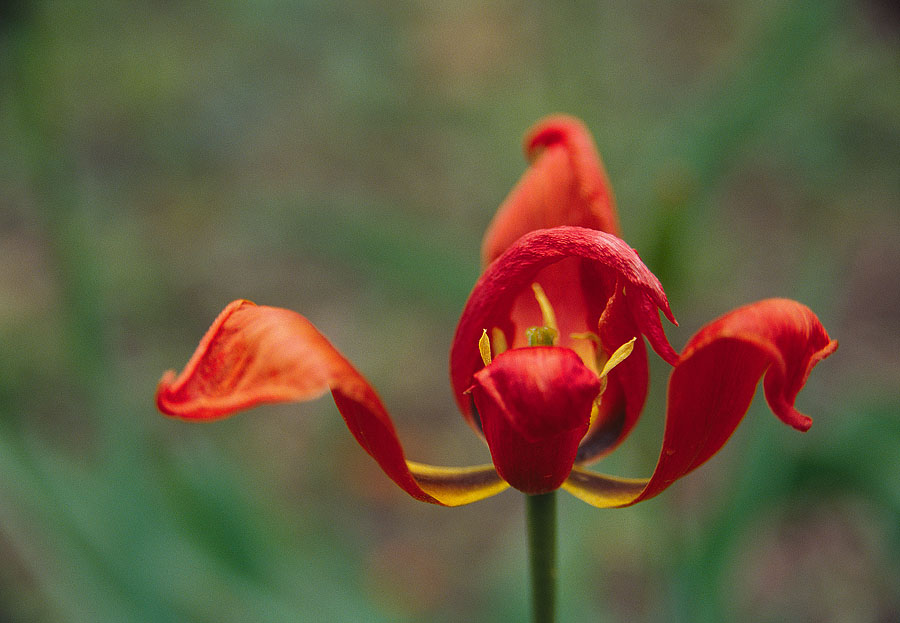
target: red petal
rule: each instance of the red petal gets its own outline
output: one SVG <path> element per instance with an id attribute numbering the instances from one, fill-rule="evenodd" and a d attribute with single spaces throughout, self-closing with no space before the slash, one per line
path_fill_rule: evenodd
<path id="1" fill-rule="evenodd" d="M 605 171 L 590 134 L 581 121 L 573 117 L 558 115 L 543 119 L 527 133 L 524 143 L 525 152 L 532 164 L 498 210 L 484 238 L 482 256 L 485 266 L 497 258 L 514 242 L 523 235 L 531 231 L 565 225 L 586 227 L 618 235 L 619 230 L 612 192 Z"/>
<path id="2" fill-rule="evenodd" d="M 312 400 L 331 389 L 334 400 L 349 429 L 360 444 L 378 463 L 384 472 L 412 497 L 432 503 L 452 505 L 474 501 L 500 491 L 505 487 L 489 469 L 463 470 L 414 465 L 423 480 L 418 482 L 408 466 L 392 422 L 374 389 L 306 318 L 289 310 L 255 305 L 248 301 L 235 301 L 227 306 L 208 331 L 182 373 L 177 378 L 171 370 L 162 377 L 157 392 L 157 406 L 163 413 L 188 419 L 203 420 L 222 418 L 263 403 Z"/>
<path id="3" fill-rule="evenodd" d="M 703 327 L 685 346 L 678 365 L 719 340 L 731 339 L 754 346 L 768 355 L 770 364 L 766 372 L 764 386 L 766 399 L 774 413 L 785 423 L 801 431 L 808 431 L 813 421 L 799 412 L 793 406 L 796 397 L 804 385 L 813 367 L 836 350 L 838 342 L 830 339 L 817 317 L 808 307 L 790 299 L 768 299 L 736 309 Z"/>
<path id="4" fill-rule="evenodd" d="M 492 363 L 475 374 L 471 391 L 497 471 L 511 486 L 530 494 L 543 493 L 557 489 L 572 470 L 578 446 L 588 427 L 592 404 L 600 389 L 599 377 L 584 365 L 578 355 L 569 349 L 556 347 L 533 347 L 509 350 L 495 358 Z"/>
<path id="5" fill-rule="evenodd" d="M 583 273 L 586 280 L 565 284 L 572 296 L 582 296 L 589 301 L 580 330 L 596 330 L 598 320 L 607 302 L 596 294 L 609 292 L 609 284 L 615 284 L 623 300 L 610 322 L 632 328 L 646 336 L 658 354 L 671 364 L 677 360 L 677 355 L 666 340 L 657 310 L 661 309 L 670 320 L 674 321 L 661 285 L 627 244 L 610 234 L 580 227 L 559 227 L 526 234 L 488 267 L 473 289 L 459 322 L 451 350 L 451 379 L 457 401 L 463 413 L 477 430 L 479 426 L 472 415 L 465 392 L 471 385 L 472 374 L 484 367 L 476 345 L 483 329 L 501 328 L 512 345 L 528 326 L 518 326 L 513 314 L 517 297 L 531 295 L 530 286 L 540 272 L 547 267 L 570 258 L 581 258 L 586 269 Z"/>
<path id="6" fill-rule="evenodd" d="M 656 468 L 649 482 L 638 492 L 642 481 L 628 481 L 628 487 L 617 486 L 618 491 L 610 494 L 609 478 L 588 472 L 574 473 L 565 486 L 567 490 L 595 506 L 626 506 L 655 496 L 675 481 L 701 465 L 721 449 L 738 425 L 748 409 L 760 378 L 765 374 L 764 388 L 767 401 L 775 414 L 786 423 L 800 430 L 808 430 L 812 420 L 794 409 L 794 401 L 813 367 L 837 349 L 837 342 L 831 340 L 813 312 L 797 302 L 784 299 L 769 299 L 734 310 L 703 328 L 689 341 L 672 373 L 669 385 L 667 414 L 663 445 Z"/>

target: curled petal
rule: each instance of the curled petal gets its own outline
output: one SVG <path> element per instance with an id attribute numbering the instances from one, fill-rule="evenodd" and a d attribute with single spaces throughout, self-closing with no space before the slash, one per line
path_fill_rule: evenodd
<path id="1" fill-rule="evenodd" d="M 628 506 L 637 502 L 642 492 L 648 483 L 649 479 L 627 479 L 591 472 L 579 467 L 575 467 L 566 481 L 562 484 L 562 488 L 587 503 L 599 508 L 611 508 Z"/>
<path id="2" fill-rule="evenodd" d="M 478 501 L 497 494 L 509 488 L 509 484 L 501 478 L 492 464 L 469 467 L 451 467 L 435 466 L 407 461 L 407 465 L 419 486 L 427 493 L 447 506 L 459 506 Z"/>
<path id="3" fill-rule="evenodd" d="M 569 349 L 557 347 L 530 347 L 505 351 L 474 376 L 471 392 L 497 472 L 513 487 L 530 494 L 545 493 L 556 489 L 568 476 L 573 466 L 579 442 L 587 431 L 593 402 L 600 390 L 600 381 L 596 374 L 586 367 L 576 353 Z"/>
<path id="4" fill-rule="evenodd" d="M 500 207 L 483 240 L 482 257 L 485 266 L 501 255 L 518 238 L 531 231 L 565 225 L 586 227 L 618 235 L 619 231 L 613 196 L 603 165 L 589 132 L 580 120 L 570 116 L 556 115 L 541 120 L 525 135 L 524 148 L 531 165 Z"/>
<path id="5" fill-rule="evenodd" d="M 767 401 L 775 414 L 786 423 L 802 431 L 809 429 L 812 420 L 794 409 L 794 401 L 813 367 L 837 349 L 837 342 L 831 340 L 813 312 L 799 303 L 784 299 L 769 299 L 734 310 L 701 329 L 687 344 L 670 378 L 664 441 L 655 470 L 649 481 L 617 479 L 583 470 L 574 472 L 562 487 L 582 499 L 598 507 L 626 506 L 655 496 L 675 481 L 701 465 L 721 449 L 747 412 L 759 380 L 765 375 L 764 386 Z"/>
<path id="6" fill-rule="evenodd" d="M 497 493 L 507 487 L 490 466 L 478 468 L 440 468 L 407 463 L 391 419 L 373 388 L 306 318 L 290 310 L 261 306 L 239 300 L 228 305 L 211 326 L 181 374 L 168 371 L 160 381 L 157 392 L 157 407 L 165 414 L 192 420 L 208 420 L 222 418 L 263 403 L 312 400 L 331 390 L 335 402 L 351 433 L 393 481 L 411 496 L 422 501 L 446 505 L 465 504 Z"/>
<path id="7" fill-rule="evenodd" d="M 766 399 L 774 413 L 786 424 L 804 432 L 810 428 L 813 420 L 794 409 L 794 401 L 814 366 L 837 349 L 837 341 L 831 340 L 817 317 L 808 307 L 790 299 L 768 299 L 732 311 L 702 328 L 687 344 L 681 356 L 683 361 L 717 341 L 729 338 L 754 345 L 761 351 L 768 353 L 772 363 L 766 372 L 764 387 Z"/>
<path id="8" fill-rule="evenodd" d="M 654 350 L 667 361 L 674 363 L 678 356 L 668 343 L 661 325 L 658 309 L 675 322 L 660 283 L 628 245 L 613 235 L 581 227 L 557 227 L 526 234 L 489 266 L 476 284 L 462 313 L 451 349 L 450 368 L 452 385 L 460 409 L 474 427 L 480 429 L 465 393 L 471 385 L 473 375 L 484 366 L 476 346 L 484 329 L 499 328 L 511 343 L 527 327 L 518 325 L 514 313 L 515 304 L 524 291 L 531 297 L 531 285 L 539 272 L 558 263 L 574 259 L 581 261 L 585 266 L 586 279 L 567 284 L 573 294 L 583 293 L 585 298 L 594 298 L 594 290 L 603 291 L 612 283 L 620 290 L 622 300 L 615 313 L 628 316 L 620 325 L 633 328 L 647 337 Z M 595 330 L 597 321 L 605 308 L 598 302 L 592 303 L 593 326 L 582 326 L 580 330 Z M 568 331 L 565 318 L 557 306 L 561 333 Z M 636 334 L 632 333 L 611 347 L 616 348 Z M 549 299 L 555 303 L 548 288 Z"/>

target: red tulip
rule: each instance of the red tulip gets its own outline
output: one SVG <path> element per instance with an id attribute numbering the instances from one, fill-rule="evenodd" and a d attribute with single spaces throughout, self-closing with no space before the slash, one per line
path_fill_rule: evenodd
<path id="1" fill-rule="evenodd" d="M 713 456 L 724 445 L 748 409 L 759 380 L 763 377 L 766 400 L 779 419 L 799 430 L 808 430 L 811 420 L 794 409 L 794 401 L 814 365 L 837 348 L 809 308 L 787 299 L 769 299 L 734 310 L 701 329 L 677 355 L 662 330 L 659 312 L 675 322 L 660 283 L 630 247 L 620 239 L 611 190 L 589 133 L 577 119 L 553 116 L 536 125 L 525 141 L 532 164 L 500 209 L 486 235 L 483 250 L 486 269 L 475 286 L 461 315 L 450 353 L 450 378 L 461 414 L 488 445 L 493 464 L 466 468 L 435 467 L 407 461 L 390 417 L 371 385 L 304 317 L 292 311 L 239 301 L 229 304 L 212 325 L 182 373 L 166 372 L 159 384 L 156 403 L 163 413 L 192 420 L 219 419 L 262 403 L 311 400 L 330 390 L 338 409 L 355 438 L 396 484 L 418 500 L 453 506 L 480 500 L 512 486 L 532 495 L 561 488 L 598 507 L 626 506 L 654 496 Z M 624 479 L 599 474 L 584 468 L 617 447 L 633 428 L 643 408 L 648 385 L 647 353 L 641 336 L 672 367 L 664 439 L 657 466 L 650 478 Z M 538 339 L 526 337 L 528 327 L 538 327 Z"/>

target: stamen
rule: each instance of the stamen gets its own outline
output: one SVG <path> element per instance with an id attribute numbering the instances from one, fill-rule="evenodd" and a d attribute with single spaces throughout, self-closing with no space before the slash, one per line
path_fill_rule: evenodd
<path id="1" fill-rule="evenodd" d="M 601 378 L 605 377 L 611 370 L 623 361 L 632 353 L 636 336 L 621 346 L 612 354 L 600 373 Z"/>
<path id="2" fill-rule="evenodd" d="M 583 339 L 588 340 L 597 344 L 602 344 L 598 335 L 592 332 L 588 331 L 589 332 L 573 333 L 570 334 L 570 338 L 575 339 Z"/>
<path id="3" fill-rule="evenodd" d="M 593 425 L 597 418 L 599 414 L 599 407 L 601 399 L 602 391 L 601 389 L 601 394 L 595 399 L 592 405 L 589 422 L 589 426 Z"/>
<path id="4" fill-rule="evenodd" d="M 594 404 L 599 405 L 608 383 L 607 376 L 611 370 L 622 362 L 632 353 L 636 337 L 621 345 L 609 358 L 599 374 L 601 385 L 599 393 Z"/>
<path id="5" fill-rule="evenodd" d="M 531 285 L 536 299 L 541 310 L 543 321 L 543 325 L 552 329 L 558 333 L 558 328 L 554 311 L 544 291 L 538 282 L 536 282 Z"/>
<path id="6" fill-rule="evenodd" d="M 588 331 L 589 332 L 571 333 L 570 338 L 574 340 L 584 340 L 593 343 L 593 360 L 591 363 L 585 358 L 585 364 L 589 366 L 599 377 L 599 372 L 607 360 L 602 349 L 602 343 L 600 338 L 596 333 Z M 583 358 L 588 357 L 584 353 Z"/>
<path id="7" fill-rule="evenodd" d="M 508 348 L 505 333 L 498 327 L 493 327 L 491 334 L 491 341 L 493 352 L 498 355 L 504 353 Z"/>
<path id="8" fill-rule="evenodd" d="M 483 333 L 478 342 L 478 346 L 480 354 L 485 366 L 489 366 L 492 360 L 490 339 L 488 337 L 486 329 L 484 329 Z"/>

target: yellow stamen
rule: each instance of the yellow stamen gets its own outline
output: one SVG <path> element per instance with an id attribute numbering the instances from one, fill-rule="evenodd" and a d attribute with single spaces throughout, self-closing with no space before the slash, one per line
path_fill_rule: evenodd
<path id="1" fill-rule="evenodd" d="M 478 346 L 480 354 L 485 366 L 490 365 L 492 359 L 491 354 L 491 347 L 490 340 L 485 329 L 478 342 Z"/>
<path id="2" fill-rule="evenodd" d="M 596 419 L 599 414 L 600 397 L 598 395 L 598 398 L 594 400 L 591 411 L 590 415 L 589 426 L 594 424 Z"/>
<path id="3" fill-rule="evenodd" d="M 622 362 L 632 353 L 636 337 L 621 345 L 609 358 L 599 373 L 600 381 L 600 389 L 591 412 L 591 424 L 597 416 L 599 406 L 602 401 L 602 397 L 607 387 L 607 376 L 611 370 Z M 598 364 L 599 362 L 599 354 L 598 356 Z"/>
<path id="4" fill-rule="evenodd" d="M 558 333 L 558 328 L 554 311 L 542 287 L 536 282 L 531 285 L 541 310 L 543 321 L 543 325 L 552 329 Z"/>
<path id="5" fill-rule="evenodd" d="M 597 334 L 587 331 L 589 332 L 575 333 L 571 333 L 569 338 L 576 339 L 583 339 L 591 341 L 597 344 L 601 343 L 599 336 Z"/>
<path id="6" fill-rule="evenodd" d="M 606 377 L 611 370 L 627 358 L 632 353 L 636 336 L 618 348 L 610 357 L 599 374 L 601 378 Z"/>
<path id="7" fill-rule="evenodd" d="M 491 340 L 493 352 L 498 355 L 504 352 L 508 349 L 505 333 L 498 327 L 493 327 L 491 335 Z"/>
<path id="8" fill-rule="evenodd" d="M 602 341 L 596 333 L 588 331 L 589 332 L 575 333 L 570 334 L 570 338 L 574 340 L 582 340 L 593 343 L 594 347 L 592 350 L 593 354 L 593 361 L 588 361 L 588 353 L 580 353 L 585 361 L 585 364 L 599 376 L 599 372 L 603 367 L 607 360 L 602 348 Z"/>

